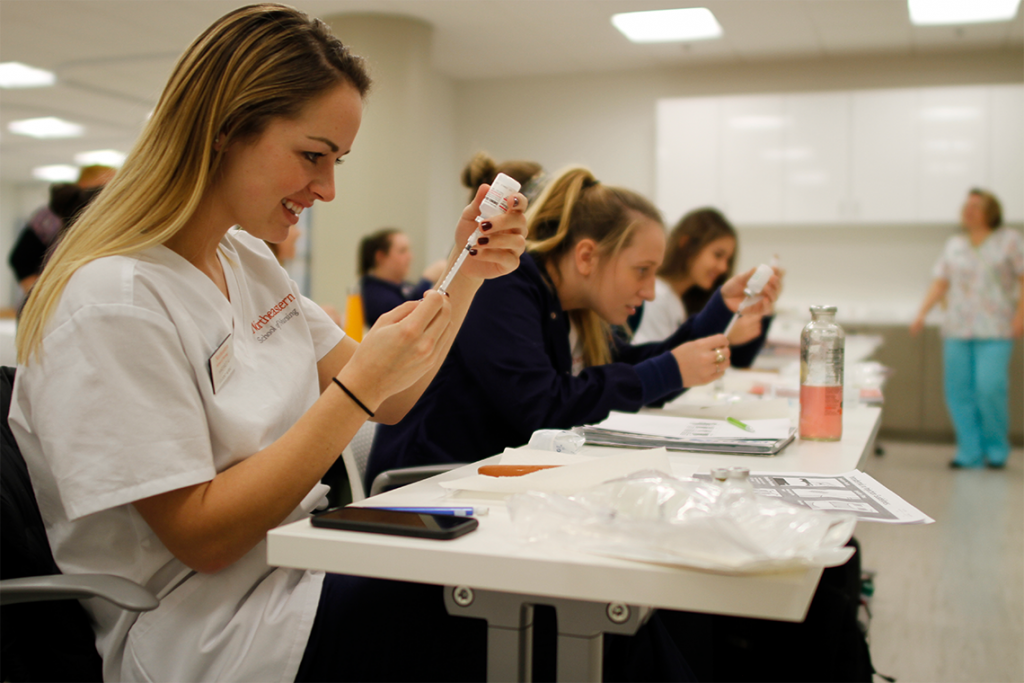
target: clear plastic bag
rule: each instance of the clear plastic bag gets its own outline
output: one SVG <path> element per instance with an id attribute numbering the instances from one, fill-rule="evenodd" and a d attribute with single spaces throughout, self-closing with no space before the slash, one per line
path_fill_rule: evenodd
<path id="1" fill-rule="evenodd" d="M 852 535 L 856 522 L 852 515 L 814 511 L 755 494 L 749 483 L 731 479 L 723 483 L 678 479 L 658 471 L 644 471 L 596 486 L 571 496 L 532 492 L 511 497 L 507 503 L 514 526 L 521 537 L 531 541 L 550 541 L 590 553 L 717 572 L 741 574 L 815 566 L 834 566 L 845 563 L 854 551 L 845 545 Z"/>

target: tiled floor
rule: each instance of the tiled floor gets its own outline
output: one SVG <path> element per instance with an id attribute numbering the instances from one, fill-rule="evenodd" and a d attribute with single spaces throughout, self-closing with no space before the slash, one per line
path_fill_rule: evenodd
<path id="1" fill-rule="evenodd" d="M 861 523 L 855 533 L 863 548 L 863 568 L 877 570 L 870 631 L 871 650 L 876 670 L 905 683 L 1024 681 L 1024 451 L 1015 450 L 1005 470 L 953 471 L 946 466 L 953 456 L 953 445 L 881 442 L 885 455 L 871 458 L 863 469 L 937 521 L 928 526 L 901 526 Z"/>

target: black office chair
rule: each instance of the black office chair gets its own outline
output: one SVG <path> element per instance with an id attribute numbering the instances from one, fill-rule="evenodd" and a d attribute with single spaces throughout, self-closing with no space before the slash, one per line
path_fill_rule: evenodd
<path id="1" fill-rule="evenodd" d="M 121 577 L 105 575 L 63 575 L 55 564 L 34 495 L 28 471 L 8 422 L 15 370 L 0 366 L 0 389 L 3 417 L 0 433 L 0 599 L 0 675 L 3 681 L 102 681 L 102 662 L 97 652 L 89 616 L 77 599 L 98 596 L 131 611 L 152 610 L 159 604 L 155 596 L 142 586 Z"/>

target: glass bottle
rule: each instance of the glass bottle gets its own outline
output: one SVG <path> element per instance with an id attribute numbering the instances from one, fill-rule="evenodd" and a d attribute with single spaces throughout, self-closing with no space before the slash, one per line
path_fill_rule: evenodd
<path id="1" fill-rule="evenodd" d="M 810 306 L 812 319 L 803 329 L 801 335 L 800 366 L 800 409 L 799 430 L 801 439 L 824 441 L 838 441 L 842 433 L 844 352 L 845 333 L 835 321 L 836 306 Z"/>

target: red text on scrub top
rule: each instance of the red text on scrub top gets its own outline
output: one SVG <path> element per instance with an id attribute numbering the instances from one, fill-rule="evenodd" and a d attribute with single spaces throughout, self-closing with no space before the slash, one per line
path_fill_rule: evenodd
<path id="1" fill-rule="evenodd" d="M 290 305 L 296 298 L 293 294 L 287 294 L 283 299 L 252 323 L 252 330 L 254 334 L 258 332 L 276 316 Z"/>

